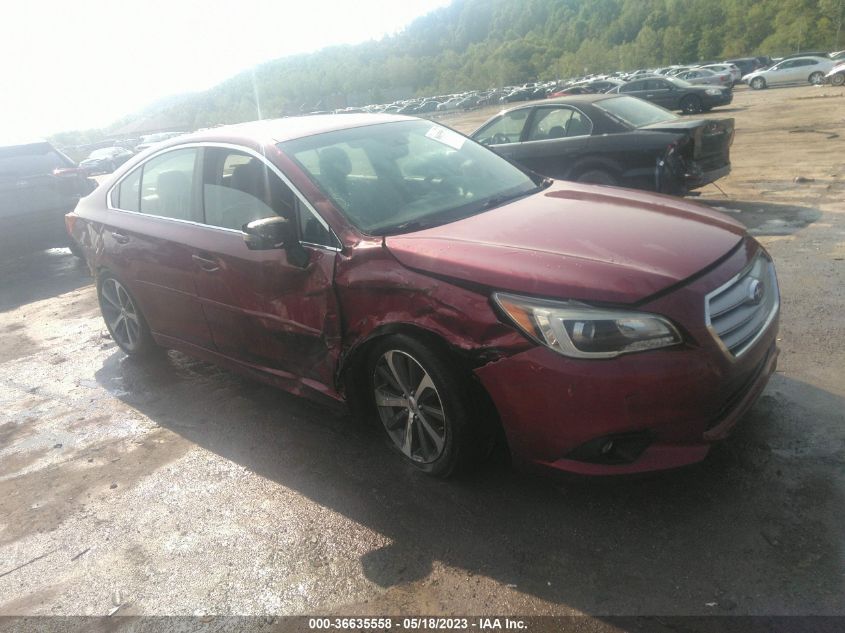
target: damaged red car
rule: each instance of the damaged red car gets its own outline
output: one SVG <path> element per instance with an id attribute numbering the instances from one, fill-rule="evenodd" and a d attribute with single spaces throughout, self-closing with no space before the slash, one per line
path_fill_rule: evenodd
<path id="1" fill-rule="evenodd" d="M 68 230 L 81 247 L 96 278 L 100 306 L 112 338 L 129 355 L 146 355 L 158 348 L 172 348 L 246 373 L 297 394 L 348 402 L 353 410 L 378 422 L 400 456 L 422 471 L 443 477 L 472 462 L 500 440 L 518 463 L 585 474 L 631 473 L 675 467 L 702 460 L 713 442 L 727 435 L 760 394 L 776 365 L 779 292 L 772 259 L 739 223 L 699 205 L 640 191 L 554 181 L 525 171 L 468 138 L 432 122 L 401 116 L 363 114 L 290 118 L 213 129 L 160 144 L 126 163 L 67 216 Z"/>

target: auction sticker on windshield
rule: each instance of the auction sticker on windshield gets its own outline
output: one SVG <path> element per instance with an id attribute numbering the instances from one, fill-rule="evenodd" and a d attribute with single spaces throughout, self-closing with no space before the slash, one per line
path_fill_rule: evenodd
<path id="1" fill-rule="evenodd" d="M 456 150 L 460 150 L 464 143 L 466 138 L 456 132 L 440 126 L 433 126 L 426 134 L 427 137 L 442 143 Z"/>

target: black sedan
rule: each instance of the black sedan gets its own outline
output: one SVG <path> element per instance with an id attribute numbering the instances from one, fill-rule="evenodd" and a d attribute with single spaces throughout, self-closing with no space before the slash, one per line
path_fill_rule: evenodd
<path id="1" fill-rule="evenodd" d="M 628 95 L 601 94 L 572 96 L 517 107 L 502 112 L 488 121 L 470 136 L 500 154 L 538 173 L 555 178 L 598 184 L 617 185 L 680 195 L 714 181 L 730 172 L 730 149 L 734 134 L 734 119 L 704 120 L 683 119 L 665 109 Z"/>
<path id="2" fill-rule="evenodd" d="M 111 173 L 135 154 L 133 152 L 123 147 L 114 146 L 95 150 L 84 160 L 78 165 L 90 175 L 101 173 Z"/>
<path id="3" fill-rule="evenodd" d="M 629 95 L 650 101 L 669 110 L 679 110 L 687 114 L 693 114 L 706 111 L 719 106 L 727 105 L 732 102 L 733 94 L 730 89 L 713 86 L 698 86 L 673 77 L 658 77 L 654 76 L 635 80 L 607 92 Z"/>

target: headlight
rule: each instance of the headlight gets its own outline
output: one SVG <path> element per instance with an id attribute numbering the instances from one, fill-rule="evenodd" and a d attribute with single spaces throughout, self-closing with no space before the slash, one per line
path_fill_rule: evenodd
<path id="1" fill-rule="evenodd" d="M 722 90 L 718 88 L 710 88 L 706 89 L 706 94 L 713 96 L 718 96 L 722 94 Z"/>
<path id="2" fill-rule="evenodd" d="M 494 293 L 493 298 L 498 305 L 519 329 L 538 342 L 565 356 L 580 358 L 611 358 L 624 354 L 666 347 L 682 343 L 682 338 L 677 330 L 667 319 L 653 314 L 630 311 L 595 308 L 575 302 L 563 302 L 547 301 L 503 293 Z"/>

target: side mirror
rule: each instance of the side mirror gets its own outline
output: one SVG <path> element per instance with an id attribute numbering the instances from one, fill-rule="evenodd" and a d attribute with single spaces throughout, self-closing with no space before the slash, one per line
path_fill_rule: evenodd
<path id="1" fill-rule="evenodd" d="M 267 250 L 283 248 L 286 252 L 289 263 L 304 269 L 309 263 L 309 253 L 300 243 L 296 234 L 295 225 L 285 218 L 279 217 L 271 217 L 252 221 L 242 226 L 244 240 L 249 250 Z"/>
<path id="2" fill-rule="evenodd" d="M 283 217 L 270 217 L 249 222 L 242 227 L 245 243 L 250 250 L 270 250 L 284 247 L 294 236 L 289 222 Z"/>

